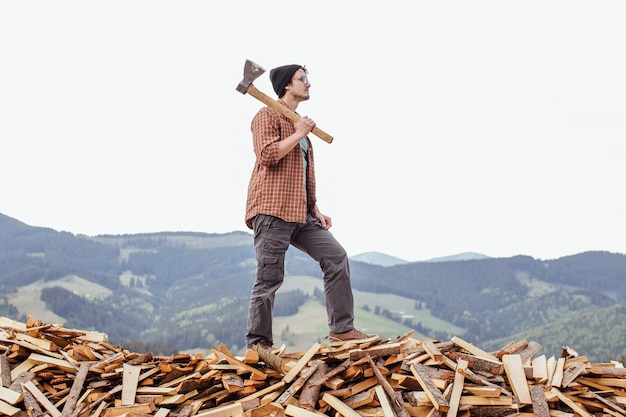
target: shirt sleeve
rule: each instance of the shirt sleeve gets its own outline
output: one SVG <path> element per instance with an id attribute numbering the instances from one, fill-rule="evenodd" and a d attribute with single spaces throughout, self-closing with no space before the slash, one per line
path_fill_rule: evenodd
<path id="1" fill-rule="evenodd" d="M 278 155 L 278 143 L 281 139 L 280 133 L 280 122 L 267 108 L 263 108 L 257 113 L 252 122 L 251 128 L 253 136 L 254 150 L 258 163 L 262 165 L 270 166 L 278 164 L 279 160 Z"/>

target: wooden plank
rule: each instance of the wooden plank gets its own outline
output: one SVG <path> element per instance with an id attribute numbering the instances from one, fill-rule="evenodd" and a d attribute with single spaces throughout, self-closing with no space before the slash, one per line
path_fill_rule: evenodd
<path id="1" fill-rule="evenodd" d="M 568 387 L 585 369 L 585 363 L 575 362 L 566 368 L 563 372 L 562 381 L 560 387 Z"/>
<path id="2" fill-rule="evenodd" d="M 291 383 L 300 372 L 307 364 L 312 357 L 318 352 L 321 345 L 319 343 L 315 343 L 296 363 L 287 374 L 283 378 L 284 383 Z"/>
<path id="3" fill-rule="evenodd" d="M 502 359 L 509 382 L 512 389 L 521 404 L 532 404 L 532 400 L 530 394 L 525 374 L 522 363 L 521 356 L 517 353 L 512 355 L 503 355 Z"/>
<path id="4" fill-rule="evenodd" d="M 57 350 L 57 346 L 52 342 L 46 339 L 36 338 L 24 333 L 16 333 L 14 337 L 18 340 L 21 340 L 29 343 L 39 348 L 49 352 L 53 352 Z"/>
<path id="5" fill-rule="evenodd" d="M 22 373 L 24 373 L 28 371 L 36 365 L 38 363 L 34 361 L 29 358 L 21 363 L 11 370 L 11 374 L 10 375 L 12 380 L 14 380 L 19 377 Z"/>
<path id="6" fill-rule="evenodd" d="M 459 405 L 464 406 L 476 406 L 485 407 L 504 406 L 508 407 L 513 405 L 513 398 L 508 396 L 494 397 L 483 397 L 463 395 L 460 399 Z"/>
<path id="7" fill-rule="evenodd" d="M 563 369 L 565 362 L 565 358 L 562 358 L 562 357 L 557 359 L 555 369 L 552 377 L 551 384 L 552 386 L 556 387 L 560 387 L 563 379 Z"/>
<path id="8" fill-rule="evenodd" d="M 10 319 L 6 317 L 0 317 L 0 327 L 3 328 L 7 328 L 14 329 L 22 331 L 26 331 L 28 330 L 25 323 Z"/>
<path id="9" fill-rule="evenodd" d="M 548 380 L 547 359 L 545 355 L 542 355 L 532 360 L 531 364 L 533 369 L 533 379 L 540 383 L 544 383 Z"/>
<path id="10" fill-rule="evenodd" d="M 467 379 L 477 384 L 480 384 L 487 387 L 498 388 L 502 390 L 502 394 L 511 396 L 514 394 L 500 386 L 488 380 L 484 377 L 480 375 L 474 373 L 468 369 L 466 370 L 462 370 L 462 372 Z"/>
<path id="11" fill-rule="evenodd" d="M 472 344 L 462 339 L 455 336 L 450 340 L 454 343 L 473 355 L 490 360 L 495 362 L 499 362 L 498 358 L 476 347 Z"/>
<path id="12" fill-rule="evenodd" d="M 555 370 L 556 364 L 556 358 L 552 355 L 547 361 L 546 365 L 547 369 L 547 376 L 548 376 L 547 380 L 545 384 L 549 386 L 550 385 L 551 385 Z"/>
<path id="13" fill-rule="evenodd" d="M 104 417 L 117 417 L 128 414 L 152 414 L 156 408 L 154 404 L 149 403 L 147 404 L 139 404 L 128 406 L 110 407 L 105 411 Z"/>
<path id="14" fill-rule="evenodd" d="M 602 377 L 598 378 L 589 378 L 591 379 L 599 384 L 600 384 L 613 387 L 626 388 L 626 379 L 618 378 L 607 378 Z"/>
<path id="15" fill-rule="evenodd" d="M 48 399 L 30 380 L 22 385 L 26 389 L 30 392 L 41 405 L 49 412 L 52 417 L 61 417 L 61 413 Z"/>
<path id="16" fill-rule="evenodd" d="M 499 397 L 502 393 L 502 387 L 487 387 L 481 386 L 465 385 L 464 390 L 471 394 L 475 396 L 482 397 L 492 397 L 490 398 Z"/>
<path id="17" fill-rule="evenodd" d="M 63 359 L 62 354 L 54 352 L 41 348 L 38 346 L 26 341 L 15 339 L 10 340 L 15 347 L 20 346 L 32 352 L 37 352 L 42 355 L 52 357 L 56 359 Z"/>
<path id="18" fill-rule="evenodd" d="M 229 393 L 233 393 L 241 391 L 244 387 L 244 383 L 242 378 L 238 375 L 232 373 L 222 374 L 222 385 Z"/>
<path id="19" fill-rule="evenodd" d="M 429 340 L 423 340 L 422 344 L 426 353 L 430 356 L 430 358 L 437 362 L 441 363 L 441 361 L 443 361 L 444 356 L 435 345 L 433 341 Z"/>
<path id="20" fill-rule="evenodd" d="M 519 353 L 519 351 L 527 347 L 528 346 L 528 342 L 526 340 L 522 340 L 516 343 L 512 341 L 498 351 L 495 355 L 497 358 L 501 358 L 504 354 L 512 354 Z"/>
<path id="21" fill-rule="evenodd" d="M 95 361 L 99 360 L 98 356 L 95 354 L 93 349 L 89 346 L 85 344 L 80 344 L 82 345 L 74 345 L 73 350 L 77 353 L 83 356 L 89 360 L 91 361 Z"/>
<path id="22" fill-rule="evenodd" d="M 4 387 L 0 387 L 0 400 L 1 400 L 9 404 L 14 405 L 19 402 L 23 401 L 23 396 L 18 392 Z"/>
<path id="23" fill-rule="evenodd" d="M 382 408 L 384 417 L 396 417 L 390 402 L 382 386 L 378 384 L 374 389 L 374 391 Z"/>
<path id="24" fill-rule="evenodd" d="M 104 342 L 107 340 L 108 336 L 104 333 L 93 331 L 82 331 L 83 334 L 76 337 L 77 342 L 78 341 L 89 342 L 94 342 L 98 343 L 100 342 Z"/>
<path id="25" fill-rule="evenodd" d="M 178 391 L 176 387 L 167 387 L 151 386 L 140 386 L 136 388 L 136 393 L 140 394 L 161 395 L 175 395 Z M 120 390 L 124 388 L 121 385 Z"/>
<path id="26" fill-rule="evenodd" d="M 319 363 L 314 363 L 308 368 L 307 368 L 295 382 L 289 386 L 289 388 L 282 393 L 275 402 L 278 404 L 283 405 L 304 386 L 307 381 L 317 370 Z"/>
<path id="27" fill-rule="evenodd" d="M 443 396 L 441 392 L 434 384 L 431 379 L 425 366 L 420 364 L 413 364 L 410 368 L 413 374 L 419 382 L 423 389 L 427 394 L 433 405 L 438 411 L 447 412 L 449 409 L 449 403 Z"/>
<path id="28" fill-rule="evenodd" d="M 99 403 L 97 408 L 96 409 L 89 417 L 100 417 L 100 414 L 101 416 L 103 410 L 108 406 L 108 403 L 105 401 L 103 401 Z"/>
<path id="29" fill-rule="evenodd" d="M 616 417 L 622 417 L 626 414 L 617 412 L 607 408 L 604 408 L 603 411 L 605 414 Z"/>
<path id="30" fill-rule="evenodd" d="M 536 342 L 529 342 L 525 348 L 518 352 L 521 358 L 522 362 L 524 366 L 531 360 L 532 356 L 538 352 L 542 347 L 542 345 Z"/>
<path id="31" fill-rule="evenodd" d="M 334 409 L 339 412 L 342 416 L 347 417 L 360 417 L 360 415 L 355 411 L 336 397 L 330 394 L 326 393 L 322 396 L 322 400 L 328 404 Z"/>
<path id="32" fill-rule="evenodd" d="M 269 386 L 262 390 L 260 390 L 246 397 L 240 399 L 240 401 L 245 401 L 261 397 L 280 389 L 281 388 L 285 386 L 284 380 L 283 382 L 282 380 L 270 386 Z"/>
<path id="33" fill-rule="evenodd" d="M 161 401 L 160 405 L 165 405 L 180 404 L 192 397 L 194 397 L 199 394 L 197 390 L 193 390 L 185 394 L 177 394 L 173 396 L 165 397 L 164 397 L 163 401 Z"/>
<path id="34" fill-rule="evenodd" d="M 601 403 L 607 408 L 611 409 L 611 410 L 620 414 L 623 416 L 626 416 L 626 411 L 624 408 L 620 407 L 616 404 L 604 398 L 597 394 L 593 394 L 595 399 L 599 402 Z"/>
<path id="35" fill-rule="evenodd" d="M 344 401 L 347 405 L 354 409 L 356 409 L 363 406 L 368 405 L 375 401 L 376 393 L 375 389 L 370 389 L 345 398 Z"/>
<path id="36" fill-rule="evenodd" d="M 20 413 L 21 409 L 13 406 L 1 400 L 0 401 L 0 414 L 11 416 L 18 415 L 16 414 Z"/>
<path id="37" fill-rule="evenodd" d="M 377 377 L 373 376 L 373 377 L 368 378 L 356 384 L 351 386 L 349 389 L 351 394 L 349 395 L 354 395 L 360 392 L 364 391 L 373 387 L 377 384 L 378 380 Z"/>
<path id="38" fill-rule="evenodd" d="M 585 410 L 580 407 L 573 401 L 566 396 L 561 393 L 562 392 L 553 386 L 550 391 L 550 392 L 558 397 L 560 401 L 564 403 L 569 407 L 576 413 L 583 417 L 593 417 L 593 415 L 589 413 Z"/>
<path id="39" fill-rule="evenodd" d="M 286 408 L 284 412 L 286 415 L 294 417 L 320 417 L 320 413 L 313 412 L 299 407 L 295 405 L 289 404 Z"/>
<path id="40" fill-rule="evenodd" d="M 460 359 L 457 364 L 457 368 L 454 379 L 452 391 L 449 402 L 449 409 L 446 416 L 452 417 L 456 417 L 459 408 L 459 404 L 461 396 L 463 391 L 464 381 L 464 377 L 463 370 L 466 370 L 468 366 L 468 361 Z"/>
<path id="41" fill-rule="evenodd" d="M 31 353 L 28 358 L 36 363 L 46 363 L 58 367 L 58 368 L 68 372 L 74 373 L 78 370 L 72 364 L 65 360 L 52 357 L 45 355 L 35 353 Z"/>
<path id="42" fill-rule="evenodd" d="M 167 417 L 170 411 L 168 408 L 160 407 L 154 415 L 153 417 Z"/>
<path id="43" fill-rule="evenodd" d="M 137 366 L 133 366 L 125 363 L 123 365 L 123 378 L 122 387 L 121 402 L 123 406 L 131 405 L 135 403 L 135 396 L 136 396 L 139 378 L 141 372 L 141 368 Z"/>

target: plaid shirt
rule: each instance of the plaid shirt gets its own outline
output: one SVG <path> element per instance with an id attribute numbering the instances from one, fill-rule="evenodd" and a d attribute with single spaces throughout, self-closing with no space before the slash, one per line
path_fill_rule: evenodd
<path id="1" fill-rule="evenodd" d="M 307 155 L 306 182 L 305 186 L 303 153 L 301 146 L 297 145 L 286 155 L 282 159 L 278 160 L 278 142 L 296 132 L 292 121 L 275 110 L 269 107 L 264 107 L 257 113 L 252 122 L 251 127 L 253 138 L 253 143 L 256 160 L 248 187 L 245 221 L 247 226 L 252 230 L 252 220 L 258 213 L 278 217 L 288 222 L 306 223 L 307 211 L 316 205 L 316 189 L 312 147 L 310 141 L 306 138 L 309 143 Z"/>

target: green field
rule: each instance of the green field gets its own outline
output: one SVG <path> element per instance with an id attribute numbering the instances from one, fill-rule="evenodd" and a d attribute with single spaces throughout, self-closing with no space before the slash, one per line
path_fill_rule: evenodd
<path id="1" fill-rule="evenodd" d="M 41 292 L 43 288 L 57 286 L 87 298 L 102 298 L 111 295 L 112 291 L 102 286 L 74 275 L 71 275 L 52 281 L 45 282 L 41 280 L 19 288 L 17 292 L 12 296 L 10 301 L 18 310 L 22 314 L 30 315 L 39 320 L 49 323 L 61 324 L 65 322 L 63 318 L 50 311 L 46 305 L 41 299 Z"/>

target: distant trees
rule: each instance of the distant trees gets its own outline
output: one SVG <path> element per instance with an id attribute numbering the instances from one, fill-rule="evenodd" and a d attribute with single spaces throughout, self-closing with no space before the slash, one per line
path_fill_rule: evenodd
<path id="1" fill-rule="evenodd" d="M 285 292 L 281 292 L 277 294 L 274 306 L 274 316 L 288 316 L 293 315 L 297 313 L 300 306 L 305 302 L 308 297 L 302 290 L 298 289 Z"/>
<path id="2" fill-rule="evenodd" d="M 6 296 L 2 295 L 1 297 L 0 295 L 0 316 L 13 317 L 17 316 L 18 315 L 18 311 L 15 306 L 11 304 Z"/>
<path id="3" fill-rule="evenodd" d="M 313 298 L 314 298 L 318 301 L 324 306 L 325 306 L 325 295 L 323 291 L 317 287 L 315 287 L 313 291 Z"/>
<path id="4" fill-rule="evenodd" d="M 116 299 L 109 298 L 102 300 L 88 300 L 81 296 L 63 288 L 54 286 L 42 289 L 41 298 L 53 312 L 65 318 L 68 326 L 88 330 L 105 331 L 112 340 L 126 339 L 139 333 L 148 326 L 151 322 L 144 312 L 139 311 L 132 306 L 124 303 L 126 298 L 123 293 L 117 294 Z"/>

